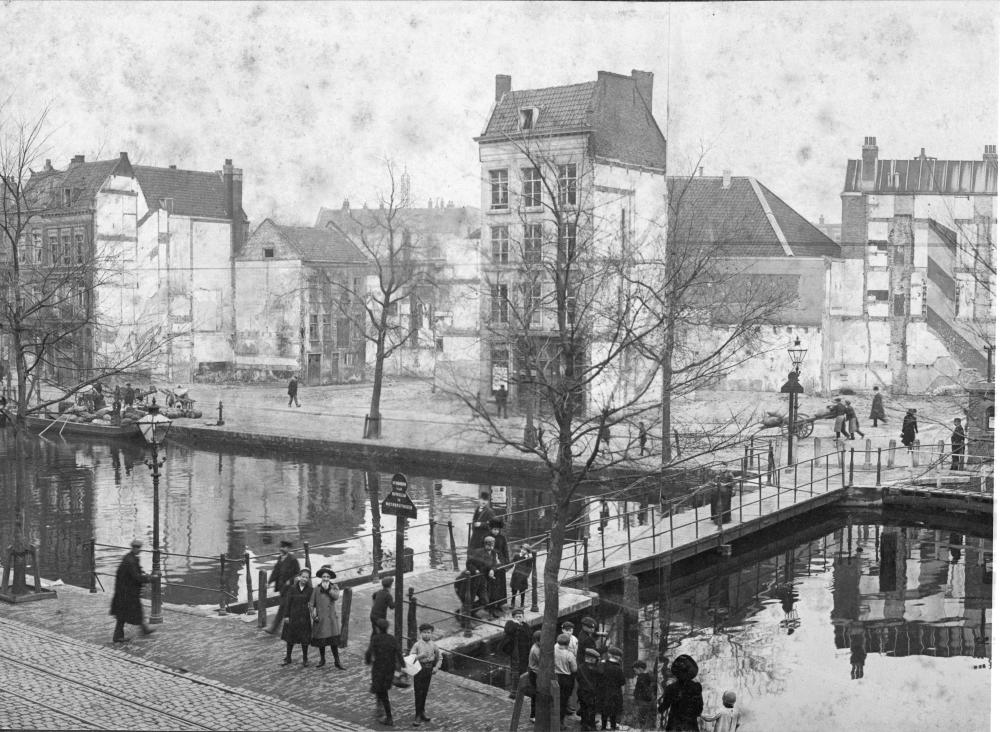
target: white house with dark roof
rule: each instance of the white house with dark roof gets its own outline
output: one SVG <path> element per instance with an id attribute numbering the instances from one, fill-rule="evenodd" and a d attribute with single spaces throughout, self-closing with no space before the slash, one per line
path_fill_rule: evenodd
<path id="1" fill-rule="evenodd" d="M 70 264 L 99 256 L 104 261 L 117 261 L 121 268 L 102 274 L 101 284 L 87 293 L 78 307 L 94 326 L 81 330 L 79 339 L 45 375 L 68 383 L 86 377 L 88 368 L 105 366 L 153 328 L 175 335 L 161 357 L 144 365 L 140 370 L 173 381 L 189 381 L 202 365 L 230 361 L 232 354 L 234 272 L 231 256 L 245 238 L 247 223 L 242 207 L 242 172 L 227 159 L 222 171 L 206 172 L 133 165 L 124 151 L 115 159 L 87 162 L 82 154 L 73 157 L 64 171 L 53 168 L 50 161 L 30 178 L 31 193 L 40 206 L 25 237 L 24 255 L 37 265 Z"/>
<path id="2" fill-rule="evenodd" d="M 243 378 L 264 379 L 296 373 L 308 384 L 338 383 L 363 379 L 365 366 L 365 338 L 357 328 L 358 318 L 345 316 L 341 297 L 356 303 L 352 295 L 365 293 L 367 275 L 371 268 L 368 258 L 348 239 L 332 229 L 281 225 L 266 218 L 254 231 L 235 257 L 236 287 L 236 317 L 233 367 Z"/>

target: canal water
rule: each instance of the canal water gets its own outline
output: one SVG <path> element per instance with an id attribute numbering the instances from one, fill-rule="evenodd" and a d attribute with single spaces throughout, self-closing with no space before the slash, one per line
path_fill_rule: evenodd
<path id="1" fill-rule="evenodd" d="M 735 546 L 731 556 L 703 557 L 640 577 L 638 620 L 627 622 L 621 584 L 597 588 L 603 599 L 596 613 L 613 644 L 623 647 L 627 661 L 688 653 L 698 661 L 708 709 L 716 708 L 725 689 L 736 691 L 748 728 L 822 730 L 989 729 L 992 610 L 992 525 L 939 516 L 932 520 L 899 514 L 830 512 L 779 527 Z M 312 566 L 332 563 L 341 579 L 371 574 L 374 558 L 393 550 L 394 519 L 380 517 L 377 507 L 393 474 L 406 466 L 384 466 L 384 472 L 368 472 L 323 461 L 247 450 L 207 450 L 170 441 L 159 485 L 167 602 L 218 605 L 221 584 L 228 602 L 245 599 L 245 569 L 235 561 L 220 574 L 219 554 L 238 559 L 249 551 L 255 585 L 257 569 L 270 569 L 280 539 L 311 543 Z M 11 431 L 0 431 L 0 547 L 10 545 L 18 504 L 23 508 L 27 539 L 40 547 L 43 576 L 83 587 L 90 583 L 87 541 L 96 539 L 99 581 L 109 590 L 118 561 L 133 536 L 152 542 L 153 492 L 144 446 L 138 442 L 97 443 L 81 439 L 24 440 L 16 460 Z M 405 535 L 415 567 L 452 567 L 450 520 L 458 558 L 463 557 L 468 527 L 478 494 L 488 490 L 496 507 L 512 516 L 507 532 L 513 537 L 542 536 L 549 517 L 535 508 L 544 496 L 538 487 L 452 481 L 443 476 L 407 475 L 418 516 Z M 455 671 L 501 685 L 503 656 L 493 656 L 476 663 L 467 658 Z M 613 515 L 636 506 L 611 503 Z M 385 531 L 380 549 L 372 528 Z"/>

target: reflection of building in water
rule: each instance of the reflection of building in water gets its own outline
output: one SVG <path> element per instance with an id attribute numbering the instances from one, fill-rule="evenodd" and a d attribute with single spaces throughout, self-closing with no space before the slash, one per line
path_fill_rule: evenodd
<path id="1" fill-rule="evenodd" d="M 991 629 L 991 578 L 988 573 L 993 543 L 987 539 L 938 530 L 887 526 L 880 534 L 875 526 L 876 539 L 866 545 L 864 555 L 838 555 L 834 569 L 832 618 L 837 648 L 855 648 L 860 635 L 867 651 L 896 656 L 920 654 L 949 656 L 956 655 L 980 656 L 989 653 Z"/>

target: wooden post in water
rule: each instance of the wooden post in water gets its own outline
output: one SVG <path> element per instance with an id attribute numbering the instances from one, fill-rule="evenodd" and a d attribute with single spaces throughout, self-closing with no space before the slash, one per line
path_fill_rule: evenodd
<path id="1" fill-rule="evenodd" d="M 449 535 L 450 549 L 454 571 L 459 571 L 459 564 L 454 534 L 454 528 L 453 523 L 450 519 L 448 522 L 448 531 Z"/>
<path id="2" fill-rule="evenodd" d="M 411 585 L 408 590 L 407 625 L 408 648 L 412 646 L 416 641 L 418 636 L 417 629 L 417 602 L 414 589 Z"/>
<path id="3" fill-rule="evenodd" d="M 266 570 L 258 570 L 257 603 L 257 622 L 258 628 L 265 628 L 267 624 L 267 606 L 266 602 L 267 588 L 267 574 Z"/>
<path id="4" fill-rule="evenodd" d="M 888 447 L 888 451 L 886 461 L 886 467 L 889 469 L 893 468 L 894 466 L 896 447 L 896 443 L 894 439 L 890 439 Z"/>
<path id="5" fill-rule="evenodd" d="M 876 481 L 875 483 L 876 487 L 881 485 L 882 452 L 882 449 L 880 446 L 877 450 L 876 475 Z"/>
<path id="6" fill-rule="evenodd" d="M 253 615 L 253 588 L 250 561 L 250 555 L 249 551 L 245 551 L 244 556 L 244 563 L 246 579 L 247 602 L 246 615 Z"/>
<path id="7" fill-rule="evenodd" d="M 92 536 L 89 542 L 89 554 L 90 576 L 89 591 L 92 595 L 97 592 L 97 577 L 96 554 L 96 539 Z"/>
<path id="8" fill-rule="evenodd" d="M 821 453 L 821 437 L 814 437 L 814 451 L 813 464 L 818 463 Z"/>
<path id="9" fill-rule="evenodd" d="M 853 487 L 854 483 L 854 477 L 855 455 L 855 448 L 851 447 L 850 451 L 849 478 L 848 485 Z"/>
<path id="10" fill-rule="evenodd" d="M 919 438 L 913 442 L 913 448 L 910 453 L 911 455 L 912 467 L 919 467 L 920 463 L 920 453 L 919 453 L 921 444 Z"/>
<path id="11" fill-rule="evenodd" d="M 632 558 L 631 537 L 631 530 L 630 515 L 626 510 L 625 517 L 627 540 L 627 547 L 629 562 Z"/>
<path id="12" fill-rule="evenodd" d="M 226 604 L 225 572 L 226 568 L 226 556 L 224 553 L 219 555 L 220 566 L 219 583 L 219 602 L 218 615 L 224 615 L 227 613 Z"/>
<path id="13" fill-rule="evenodd" d="M 353 593 L 353 589 L 349 586 L 342 589 L 341 608 L 341 632 L 339 644 L 339 648 L 346 648 L 348 644 L 350 617 Z"/>

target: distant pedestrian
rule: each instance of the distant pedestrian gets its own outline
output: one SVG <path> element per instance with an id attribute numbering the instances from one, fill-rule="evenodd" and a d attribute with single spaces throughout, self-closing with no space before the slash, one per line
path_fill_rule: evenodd
<path id="1" fill-rule="evenodd" d="M 576 658 L 569 649 L 569 636 L 562 632 L 557 638 L 557 644 L 555 649 L 553 666 L 560 693 L 559 706 L 561 724 L 568 713 L 569 701 L 573 691 L 575 678 L 578 668 Z"/>
<path id="2" fill-rule="evenodd" d="M 287 391 L 288 397 L 289 395 L 288 407 L 291 407 L 294 401 L 296 408 L 301 406 L 297 397 L 299 383 L 296 376 L 294 374 L 290 379 L 288 384 Z"/>
<path id="3" fill-rule="evenodd" d="M 133 406 L 135 399 L 135 391 L 132 386 L 130 382 L 126 382 L 126 383 L 123 395 L 123 400 L 126 408 Z"/>
<path id="4" fill-rule="evenodd" d="M 599 530 L 602 534 L 609 524 L 610 520 L 610 508 L 608 502 L 603 499 L 600 501 L 599 520 Z"/>
<path id="5" fill-rule="evenodd" d="M 301 649 L 303 667 L 308 666 L 308 651 L 312 636 L 312 622 L 310 608 L 313 591 L 309 569 L 303 568 L 299 573 L 297 578 L 288 589 L 281 600 L 283 613 L 281 638 L 286 644 L 286 655 L 281 665 L 286 666 L 292 663 L 292 653 L 294 645 L 299 645 Z"/>
<path id="6" fill-rule="evenodd" d="M 111 605 L 110 614 L 117 618 L 112 641 L 118 643 L 125 642 L 124 625 L 128 624 L 141 626 L 143 635 L 149 635 L 154 632 L 144 620 L 141 602 L 141 593 L 142 585 L 150 582 L 151 577 L 141 569 L 139 558 L 143 544 L 138 540 L 132 540 L 130 552 L 123 557 L 116 572 L 115 589 Z"/>
<path id="7" fill-rule="evenodd" d="M 862 635 L 852 636 L 850 644 L 850 652 L 851 680 L 863 679 L 865 662 L 867 657 L 867 653 L 864 643 L 864 639 Z"/>
<path id="8" fill-rule="evenodd" d="M 394 726 L 388 691 L 391 689 L 395 672 L 403 667 L 404 661 L 398 644 L 394 635 L 388 634 L 389 622 L 383 618 L 374 622 L 374 631 L 368 648 L 365 655 L 365 663 L 371 665 L 371 680 L 370 691 L 384 710 L 384 716 L 379 716 L 378 721 L 387 726 Z"/>
<path id="9" fill-rule="evenodd" d="M 704 708 L 701 684 L 693 680 L 698 675 L 698 664 L 687 654 L 676 657 L 670 667 L 670 671 L 675 678 L 665 689 L 658 708 L 659 713 L 668 715 L 665 729 L 689 732 L 699 732 L 698 719 Z"/>
<path id="10" fill-rule="evenodd" d="M 508 413 L 507 403 L 508 399 L 508 392 L 505 386 L 502 384 L 495 392 L 495 398 L 497 409 L 497 417 L 508 418 Z"/>
<path id="11" fill-rule="evenodd" d="M 529 580 L 534 568 L 534 555 L 529 544 L 523 543 L 518 554 L 514 559 L 514 565 L 512 569 L 510 585 L 511 595 L 510 603 L 513 608 L 519 595 L 520 598 L 520 607 L 524 607 Z"/>
<path id="12" fill-rule="evenodd" d="M 507 538 L 503 532 L 504 522 L 499 518 L 495 518 L 489 522 L 490 534 L 494 540 L 495 544 L 494 548 L 496 553 L 497 565 L 494 569 L 494 579 L 490 587 L 490 598 L 491 608 L 500 611 L 505 610 L 507 602 L 507 566 L 511 561 Z"/>
<path id="13" fill-rule="evenodd" d="M 644 455 L 646 451 L 646 447 L 648 436 L 647 428 L 643 421 L 639 421 L 639 425 L 638 440 L 640 452 L 640 457 Z"/>
<path id="14" fill-rule="evenodd" d="M 523 608 L 515 608 L 512 612 L 512 618 L 506 622 L 504 629 L 504 643 L 507 648 L 510 661 L 511 689 L 510 698 L 514 698 L 519 676 L 528 670 L 528 658 L 531 647 L 532 630 L 525 621 Z"/>
<path id="15" fill-rule="evenodd" d="M 847 412 L 846 407 L 842 402 L 842 398 L 838 396 L 834 398 L 830 408 L 830 411 L 834 417 L 834 434 L 835 440 L 841 436 L 848 438 L 849 434 L 845 428 L 846 416 Z"/>
<path id="16" fill-rule="evenodd" d="M 714 732 L 735 732 L 739 729 L 741 721 L 741 716 L 735 708 L 736 696 L 735 692 L 727 689 L 722 696 L 723 708 L 718 712 L 712 715 L 702 715 L 703 729 L 706 727 Z"/>
<path id="17" fill-rule="evenodd" d="M 914 408 L 908 408 L 906 414 L 903 419 L 901 437 L 902 444 L 911 450 L 918 433 L 918 427 L 916 415 L 917 410 Z"/>
<path id="18" fill-rule="evenodd" d="M 331 567 L 324 565 L 315 573 L 320 580 L 320 584 L 314 588 L 309 604 L 313 621 L 312 646 L 319 648 L 320 660 L 316 667 L 323 667 L 326 663 L 326 647 L 331 648 L 336 668 L 343 670 L 339 654 L 341 626 L 337 603 L 341 596 L 341 589 L 331 581 L 337 577 Z"/>
<path id="19" fill-rule="evenodd" d="M 443 657 L 441 652 L 432 639 L 434 627 L 431 623 L 424 623 L 419 626 L 420 638 L 413 644 L 410 650 L 410 655 L 416 656 L 416 660 L 420 665 L 420 670 L 413 678 L 413 683 L 415 706 L 415 715 L 413 726 L 418 727 L 423 723 L 432 721 L 426 714 L 426 702 L 432 677 L 441 667 Z"/>
<path id="20" fill-rule="evenodd" d="M 849 439 L 855 439 L 855 433 L 860 434 L 861 438 L 865 436 L 863 432 L 861 432 L 855 408 L 852 405 L 851 400 L 845 400 L 845 405 L 846 413 L 845 415 L 847 428 L 850 435 Z"/>
<path id="21" fill-rule="evenodd" d="M 279 556 L 269 576 L 268 583 L 273 584 L 276 592 L 283 598 L 287 590 L 295 580 L 301 570 L 298 560 L 290 552 L 293 543 L 288 540 L 281 540 L 279 547 Z M 277 613 L 267 632 L 273 635 L 279 630 L 283 616 L 282 605 L 279 601 Z"/>
<path id="22" fill-rule="evenodd" d="M 601 717 L 601 730 L 607 729 L 617 730 L 619 721 L 622 716 L 624 702 L 623 691 L 626 680 L 622 666 L 622 650 L 616 647 L 609 647 L 608 656 L 604 664 L 603 672 L 598 681 L 598 704 Z"/>
<path id="23" fill-rule="evenodd" d="M 395 604 L 393 594 L 391 590 L 393 583 L 393 577 L 384 577 L 381 581 L 381 588 L 371 595 L 373 603 L 370 612 L 370 619 L 372 626 L 373 633 L 375 633 L 378 621 L 381 620 L 387 620 L 388 610 L 395 608 Z"/>
<path id="24" fill-rule="evenodd" d="M 877 386 L 873 388 L 872 404 L 869 417 L 873 422 L 873 427 L 878 427 L 879 420 L 886 422 L 887 420 L 883 403 L 883 397 Z"/>
<path id="25" fill-rule="evenodd" d="M 479 501 L 477 507 L 474 511 L 471 522 L 469 540 L 467 549 L 469 554 L 483 546 L 483 541 L 490 533 L 489 525 L 496 517 L 490 504 L 490 493 L 484 490 L 480 495 Z"/>
<path id="26" fill-rule="evenodd" d="M 633 694 L 633 708 L 630 726 L 642 730 L 654 729 L 656 725 L 656 710 L 657 684 L 645 661 L 639 660 L 632 665 L 635 676 L 635 684 Z"/>
<path id="27" fill-rule="evenodd" d="M 954 418 L 954 426 L 951 435 L 951 470 L 961 470 L 963 467 L 963 461 L 965 449 L 966 434 L 960 418 Z"/>

